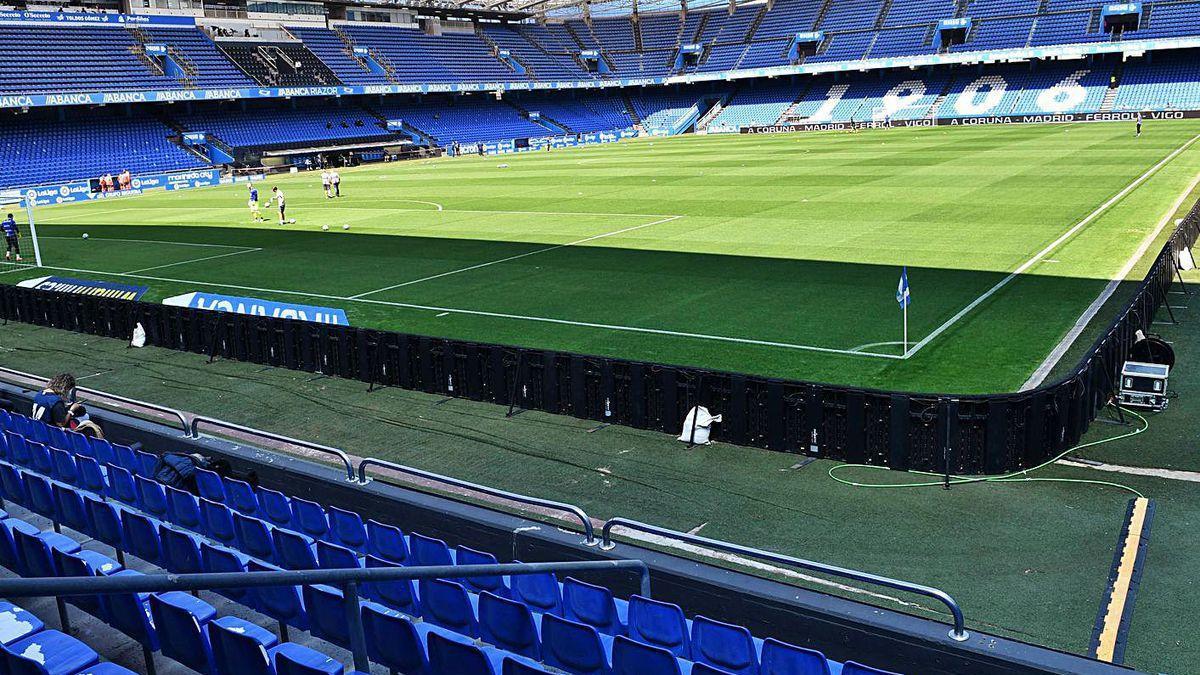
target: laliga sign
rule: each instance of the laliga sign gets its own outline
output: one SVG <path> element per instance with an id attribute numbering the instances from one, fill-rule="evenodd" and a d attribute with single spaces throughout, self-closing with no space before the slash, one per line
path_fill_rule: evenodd
<path id="1" fill-rule="evenodd" d="M 349 326 L 348 318 L 342 309 L 303 305 L 258 299 L 196 292 L 163 299 L 163 305 L 186 307 L 247 315 L 289 319 L 334 325 Z"/>

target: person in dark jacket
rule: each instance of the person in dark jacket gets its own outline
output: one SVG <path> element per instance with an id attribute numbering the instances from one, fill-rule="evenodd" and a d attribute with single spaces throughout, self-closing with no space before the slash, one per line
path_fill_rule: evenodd
<path id="1" fill-rule="evenodd" d="M 64 373 L 55 376 L 47 383 L 47 387 L 34 397 L 32 412 L 33 419 L 62 428 L 69 428 L 72 417 L 70 406 L 74 402 L 76 394 L 76 381 L 72 374 Z"/>

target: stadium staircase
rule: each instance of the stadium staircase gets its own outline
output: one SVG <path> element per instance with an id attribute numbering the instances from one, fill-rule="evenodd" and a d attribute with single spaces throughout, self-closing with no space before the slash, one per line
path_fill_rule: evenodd
<path id="1" fill-rule="evenodd" d="M 1119 90 L 1124 70 L 1124 61 L 1118 61 L 1113 70 L 1110 79 L 1110 83 L 1105 93 L 1099 108 L 1099 112 L 1103 113 L 1107 113 L 1113 110 L 1114 103 Z"/>
<path id="2" fill-rule="evenodd" d="M 364 60 L 354 53 L 355 46 L 357 46 L 350 36 L 336 26 L 330 26 L 330 31 L 341 41 L 344 46 L 344 51 L 346 55 L 357 63 L 362 68 L 363 72 L 368 74 L 372 72 Z M 384 74 L 388 81 L 394 84 L 399 82 L 394 75 L 396 70 L 380 55 L 374 50 L 368 47 L 368 51 L 373 59 L 385 70 Z"/>
<path id="3" fill-rule="evenodd" d="M 728 105 L 732 103 L 738 94 L 739 89 L 736 85 L 732 90 L 717 100 L 714 105 L 697 120 L 695 125 L 696 131 L 706 130 L 709 125 Z"/>
<path id="4" fill-rule="evenodd" d="M 13 597 L 54 596 L 62 630 L 47 629 L 41 619 L 10 603 L 0 609 L 22 622 L 6 622 L 0 652 L 0 671 L 18 673 L 125 675 L 133 671 L 114 664 L 96 665 L 100 657 L 87 643 L 70 635 L 73 618 L 90 617 L 113 630 L 78 630 L 86 640 L 127 638 L 141 648 L 144 672 L 153 674 L 162 658 L 211 675 L 344 675 L 343 657 L 350 652 L 357 672 L 366 674 L 374 663 L 393 672 L 451 675 L 547 675 L 552 672 L 669 675 L 682 673 L 840 672 L 845 675 L 887 674 L 852 662 L 831 662 L 820 652 L 753 636 L 746 628 L 701 616 L 687 617 L 680 606 L 651 598 L 647 564 L 631 560 L 499 565 L 495 555 L 362 516 L 357 512 L 300 498 L 290 486 L 260 485 L 196 468 L 196 494 L 157 481 L 159 456 L 139 448 L 93 439 L 0 410 L 0 496 L 8 510 L 0 512 L 0 565 L 28 580 L 3 580 Z M 555 570 L 596 570 L 604 567 L 639 571 L 641 592 L 619 599 L 609 588 L 554 574 Z M 204 588 L 216 591 L 215 604 L 198 596 Z"/>
<path id="5" fill-rule="evenodd" d="M 739 38 L 739 41 L 748 42 L 753 39 L 757 30 L 762 23 L 766 16 L 768 8 L 764 6 L 758 12 L 750 24 L 745 34 Z M 830 0 L 826 0 L 827 5 Z"/>
<path id="6" fill-rule="evenodd" d="M 877 31 L 882 29 L 884 27 L 886 19 L 894 1 L 895 0 L 884 0 L 881 5 L 875 21 L 872 28 Z M 868 54 L 871 52 L 868 49 Z"/>
<path id="7" fill-rule="evenodd" d="M 577 33 L 575 29 L 570 22 L 563 23 L 563 26 L 567 33 L 575 43 L 578 48 L 582 50 L 587 48 L 582 40 Z"/>
<path id="8" fill-rule="evenodd" d="M 640 14 L 633 14 L 631 17 L 631 25 L 634 41 L 635 50 L 642 53 L 644 50 L 641 27 Z"/>
<path id="9" fill-rule="evenodd" d="M 621 89 L 620 92 L 624 107 L 624 111 L 631 121 L 631 126 L 641 124 L 643 120 L 638 113 L 626 89 Z"/>
<path id="10" fill-rule="evenodd" d="M 932 120 L 937 118 L 940 109 L 947 99 L 951 90 L 952 84 L 955 78 L 951 77 L 946 79 L 945 83 L 942 90 L 931 105 L 923 119 Z"/>
<path id="11" fill-rule="evenodd" d="M 518 103 L 506 97 L 504 103 L 520 112 L 529 121 L 544 127 L 551 132 L 556 135 L 571 133 L 576 133 L 569 126 L 539 111 L 539 120 L 530 119 L 530 110 Z"/>

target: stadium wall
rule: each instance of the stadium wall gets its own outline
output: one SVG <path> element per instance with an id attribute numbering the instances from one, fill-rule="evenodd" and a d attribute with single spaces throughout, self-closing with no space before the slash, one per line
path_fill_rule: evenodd
<path id="1" fill-rule="evenodd" d="M 715 438 L 730 443 L 909 470 L 971 474 L 1002 474 L 1036 466 L 1073 447 L 1111 397 L 1120 370 L 1140 330 L 1148 330 L 1177 274 L 1179 252 L 1195 243 L 1200 230 L 1200 201 L 1176 228 L 1130 299 L 1068 375 L 1034 390 L 1008 394 L 970 395 L 888 392 L 509 346 L 459 341 L 376 330 L 59 293 L 7 285 L 0 286 L 0 314 L 4 319 L 128 340 L 137 324 L 144 326 L 148 344 L 223 358 L 338 376 L 350 379 L 672 433 L 677 433 L 687 410 L 698 404 L 725 415 Z"/>

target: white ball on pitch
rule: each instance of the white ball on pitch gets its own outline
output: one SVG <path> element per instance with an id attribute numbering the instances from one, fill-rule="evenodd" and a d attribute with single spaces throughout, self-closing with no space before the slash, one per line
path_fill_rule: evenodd
<path id="1" fill-rule="evenodd" d="M 349 230 L 350 228 L 351 227 L 347 224 L 344 224 L 342 227 L 343 230 Z"/>
<path id="2" fill-rule="evenodd" d="M 322 225 L 322 228 L 320 228 L 324 231 L 328 231 L 329 230 L 329 226 L 327 225 Z"/>
<path id="3" fill-rule="evenodd" d="M 82 235 L 82 239 L 86 240 L 89 238 L 89 234 L 87 233 L 83 233 Z"/>

